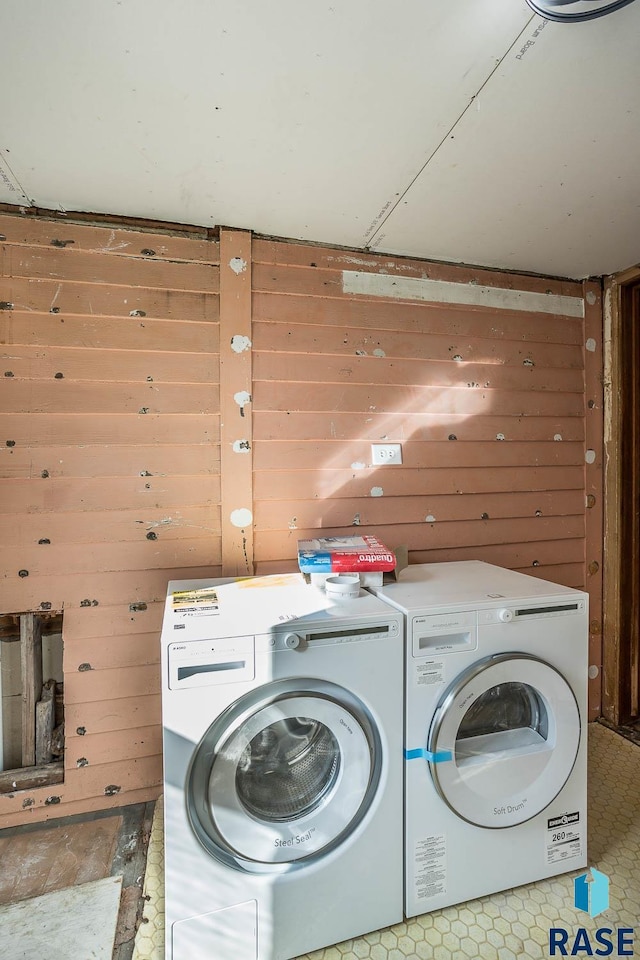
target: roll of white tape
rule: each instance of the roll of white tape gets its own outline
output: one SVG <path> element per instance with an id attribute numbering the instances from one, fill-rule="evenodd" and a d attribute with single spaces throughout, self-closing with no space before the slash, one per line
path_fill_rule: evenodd
<path id="1" fill-rule="evenodd" d="M 358 574 L 342 574 L 328 577 L 325 582 L 325 588 L 327 595 L 339 598 L 354 598 L 359 596 L 360 588 L 360 578 Z"/>

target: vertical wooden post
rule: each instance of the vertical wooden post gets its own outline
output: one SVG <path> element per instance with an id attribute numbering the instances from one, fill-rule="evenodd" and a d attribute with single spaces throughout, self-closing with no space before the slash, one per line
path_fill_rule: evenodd
<path id="1" fill-rule="evenodd" d="M 43 685 L 41 698 L 36 704 L 35 731 L 35 764 L 40 765 L 50 763 L 52 759 L 52 738 L 55 722 L 55 703 L 56 687 L 55 680 L 50 679 Z"/>
<path id="2" fill-rule="evenodd" d="M 222 575 L 226 576 L 253 575 L 253 444 L 251 406 L 252 397 L 251 236 L 250 232 L 222 229 L 220 237 L 220 341 L 221 491 Z"/>
<path id="3" fill-rule="evenodd" d="M 638 520 L 640 477 L 638 466 L 638 449 L 640 433 L 640 404 L 637 381 L 640 342 L 638 338 L 638 322 L 640 318 L 640 268 L 636 266 L 605 280 L 605 368 L 604 372 L 605 406 L 604 438 L 605 446 L 605 505 L 603 675 L 603 716 L 617 726 L 640 715 L 640 632 L 638 626 L 640 549 L 640 524 Z"/>
<path id="4" fill-rule="evenodd" d="M 627 303 L 628 314 L 627 361 L 626 365 L 627 379 L 626 389 L 628 406 L 625 427 L 625 441 L 622 452 L 628 457 L 628 474 L 625 499 L 628 521 L 627 537 L 628 551 L 625 563 L 627 621 L 630 649 L 630 713 L 634 718 L 640 716 L 640 420 L 640 388 L 637 375 L 640 370 L 640 285 L 628 290 Z"/>
<path id="5" fill-rule="evenodd" d="M 585 281 L 583 287 L 585 301 L 584 347 L 585 369 L 585 484 L 586 502 L 585 542 L 586 550 L 586 588 L 590 596 L 589 681 L 589 720 L 594 719 L 601 714 L 603 651 L 602 647 L 603 591 L 603 519 L 604 513 L 603 492 L 603 311 L 601 286 L 599 282 Z"/>
<path id="6" fill-rule="evenodd" d="M 605 280 L 604 319 L 604 416 L 605 489 L 606 495 L 604 523 L 605 529 L 604 560 L 603 665 L 602 713 L 606 719 L 617 725 L 622 721 L 620 692 L 623 681 L 621 655 L 623 645 L 621 636 L 622 618 L 622 597 L 620 587 L 622 579 L 622 525 L 621 506 L 623 478 L 622 449 L 622 433 L 623 359 L 621 289 L 614 276 Z"/>
<path id="7" fill-rule="evenodd" d="M 36 704 L 41 695 L 42 685 L 42 650 L 41 621 L 38 615 L 33 613 L 27 613 L 20 615 L 21 662 L 22 684 L 22 766 L 31 766 L 35 765 Z"/>

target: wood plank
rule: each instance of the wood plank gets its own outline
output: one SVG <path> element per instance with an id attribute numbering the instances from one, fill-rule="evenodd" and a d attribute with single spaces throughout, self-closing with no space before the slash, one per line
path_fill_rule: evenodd
<path id="1" fill-rule="evenodd" d="M 586 435 L 585 489 L 587 508 L 585 512 L 586 529 L 585 534 L 586 556 L 585 583 L 589 594 L 590 654 L 598 650 L 597 660 L 590 659 L 590 667 L 597 667 L 597 674 L 589 677 L 589 709 L 600 716 L 602 708 L 602 666 L 603 662 L 602 639 L 603 593 L 603 484 L 604 462 L 603 437 L 603 331 L 602 288 L 600 282 L 584 281 L 585 313 L 585 413 Z M 637 463 L 638 451 L 631 458 L 631 463 Z M 637 369 L 633 381 L 637 384 Z M 640 707 L 635 714 L 640 714 Z"/>
<path id="2" fill-rule="evenodd" d="M 47 246 L 71 248 L 88 253 L 130 257 L 150 256 L 142 252 L 153 250 L 155 260 L 181 260 L 214 264 L 219 262 L 219 244 L 217 240 L 205 239 L 195 236 L 180 236 L 170 232 L 140 230 L 117 227 L 101 226 L 49 219 L 0 214 L 0 232 L 9 245 Z"/>
<path id="3" fill-rule="evenodd" d="M 86 380 L 90 381 L 164 383 L 217 383 L 219 378 L 219 360 L 217 354 L 217 325 L 210 325 L 212 352 L 170 352 L 151 349 L 147 350 L 96 350 L 62 346 L 46 346 L 15 344 L 0 354 L 4 376 L 24 380 L 47 380 L 63 378 L 68 381 Z"/>
<path id="4" fill-rule="evenodd" d="M 209 415 L 218 413 L 220 408 L 219 388 L 216 383 L 200 384 L 170 383 L 131 383 L 75 381 L 65 379 L 35 380 L 22 380 L 15 378 L 1 378 L 0 383 L 0 405 L 5 413 L 98 414 L 102 416 L 110 414 L 133 414 L 142 416 L 164 414 Z"/>
<path id="5" fill-rule="evenodd" d="M 66 445 L 26 445 L 19 441 L 15 447 L 0 447 L 0 460 L 3 478 L 42 479 L 43 471 L 51 479 L 146 476 L 163 475 L 219 475 L 219 452 L 217 444 L 180 442 L 181 436 L 178 424 L 185 424 L 186 418 L 178 415 L 170 420 L 172 427 L 164 443 L 129 443 Z M 178 442 L 171 444 L 172 435 Z"/>
<path id="6" fill-rule="evenodd" d="M 510 273 L 478 267 L 434 262 L 404 257 L 322 246 L 279 240 L 256 238 L 254 242 L 253 257 L 256 264 L 264 264 L 270 267 L 277 265 L 342 271 L 346 269 L 403 276 L 494 286 L 500 288 L 524 290 L 570 296 L 582 295 L 581 283 L 575 281 Z"/>
<path id="7" fill-rule="evenodd" d="M 517 569 L 523 572 L 537 572 L 544 578 L 544 571 L 549 568 L 566 567 L 578 572 L 577 582 L 583 583 L 584 565 L 584 543 L 582 539 L 555 541 L 538 541 L 534 544 L 526 543 L 512 543 L 464 546 L 466 545 L 424 550 L 411 550 L 409 563 L 445 562 L 478 559 L 510 569 Z M 262 559 L 257 563 L 257 574 L 262 576 L 275 573 L 294 572 L 298 570 L 297 559 L 287 558 L 278 560 Z M 561 548 L 562 563 L 558 563 L 559 547 Z"/>
<path id="8" fill-rule="evenodd" d="M 155 757 L 162 752 L 162 728 L 160 724 L 146 727 L 108 732 L 99 734 L 67 737 L 66 746 L 70 764 L 80 767 L 93 766 L 120 761 L 137 759 L 143 757 Z"/>
<path id="9" fill-rule="evenodd" d="M 168 568 L 202 566 L 210 562 L 221 563 L 221 537 L 215 537 L 163 541 L 161 533 L 154 541 L 143 537 L 140 542 L 117 542 L 50 545 L 45 549 L 39 545 L 18 547 L 12 559 L 15 570 L 27 570 L 30 577 L 45 577 L 55 570 L 64 570 L 69 577 L 90 572 L 97 574 L 130 570 L 163 570 Z"/>
<path id="10" fill-rule="evenodd" d="M 468 466 L 494 468 L 527 466 L 579 466 L 585 461 L 582 444 L 575 442 L 538 442 L 534 443 L 494 441 L 490 443 L 474 442 L 405 441 L 402 445 L 403 464 L 391 467 L 371 467 L 370 444 L 353 441 L 283 441 L 255 441 L 254 446 L 254 467 L 256 471 L 278 470 L 309 471 L 316 469 L 347 469 L 354 464 L 360 464 L 353 469 L 365 469 L 374 483 L 383 486 L 389 474 L 424 468 L 435 463 L 442 469 Z"/>
<path id="11" fill-rule="evenodd" d="M 133 666 L 103 670 L 73 671 L 65 674 L 65 700 L 67 704 L 77 704 L 104 700 L 115 701 L 122 698 L 143 697 L 160 692 L 160 663 Z"/>
<path id="12" fill-rule="evenodd" d="M 47 680 L 42 687 L 41 698 L 36 704 L 35 727 L 35 764 L 40 765 L 50 763 L 53 756 L 51 746 L 52 735 L 55 723 L 55 680 Z"/>
<path id="13" fill-rule="evenodd" d="M 219 289 L 219 268 L 215 264 L 184 261 L 157 260 L 153 257 L 115 257 L 98 253 L 90 253 L 68 247 L 21 246 L 2 243 L 0 247 L 0 273 L 3 277 L 31 279 L 64 279 L 65 283 L 73 282 L 127 286 L 135 288 L 181 290 L 195 292 L 216 293 Z"/>
<path id="14" fill-rule="evenodd" d="M 222 569 L 225 576 L 253 574 L 253 533 L 252 508 L 253 439 L 251 410 L 252 376 L 252 303 L 251 236 L 249 232 L 222 230 L 220 240 L 220 355 L 221 479 Z"/>
<path id="15" fill-rule="evenodd" d="M 90 643 L 93 638 L 98 638 L 108 645 L 112 638 L 122 639 L 123 642 L 129 642 L 132 647 L 136 646 L 138 635 L 155 635 L 159 637 L 164 610 L 164 600 L 132 607 L 128 604 L 122 603 L 110 606 L 106 605 L 94 606 L 87 608 L 69 607 L 64 614 L 64 634 L 65 656 L 80 648 L 85 642 Z"/>
<path id="16" fill-rule="evenodd" d="M 0 772 L 0 794 L 10 794 L 20 791 L 32 790 L 44 786 L 48 787 L 53 785 L 62 783 L 64 779 L 63 761 L 55 761 L 55 762 L 39 766 L 32 765 L 21 768 L 17 770 Z"/>
<path id="17" fill-rule="evenodd" d="M 42 685 L 42 649 L 41 622 L 36 613 L 21 614 L 20 623 L 22 697 L 22 767 L 30 767 L 35 764 L 36 748 L 36 704 L 40 696 Z"/>
<path id="18" fill-rule="evenodd" d="M 637 462 L 640 431 L 640 419 L 637 390 L 637 379 L 640 348 L 637 332 L 640 305 L 638 294 L 640 287 L 640 272 L 636 268 L 608 281 L 605 316 L 607 341 L 605 378 L 606 492 L 606 535 L 605 612 L 603 713 L 615 725 L 634 719 L 638 709 L 638 630 L 638 511 L 639 487 Z M 597 638 L 592 634 L 591 641 L 594 646 Z"/>
<path id="19" fill-rule="evenodd" d="M 584 510 L 584 493 L 579 490 L 537 493 L 513 493 L 507 497 L 502 493 L 462 495 L 438 495 L 356 498 L 349 498 L 314 500 L 276 500 L 255 502 L 255 526 L 257 530 L 292 530 L 298 527 L 321 529 L 326 526 L 370 526 L 395 523 L 424 523 L 427 516 L 434 516 L 439 521 L 534 517 L 581 515 Z"/>
<path id="20" fill-rule="evenodd" d="M 509 417 L 496 415 L 473 417 L 418 413 L 343 413 L 335 410 L 329 414 L 315 411 L 297 412 L 294 416 L 284 411 L 254 411 L 254 435 L 258 441 L 281 440 L 285 437 L 290 440 L 341 440 L 378 442 L 382 439 L 404 442 L 407 436 L 416 441 L 446 441 L 453 432 L 459 441 L 491 442 L 503 436 L 506 441 L 556 441 L 556 436 L 565 441 L 584 441 L 584 420 L 580 417 Z"/>
<path id="21" fill-rule="evenodd" d="M 146 789 L 162 783 L 162 755 L 151 757 L 140 757 L 87 767 L 66 767 L 65 772 L 65 785 L 68 784 L 69 791 L 74 797 L 81 796 L 87 797 L 96 796 L 114 796 L 135 790 Z"/>
<path id="22" fill-rule="evenodd" d="M 307 297 L 350 300 L 355 299 L 354 295 L 343 292 L 342 271 L 338 271 L 316 268 L 291 267 L 284 265 L 264 265 L 258 262 L 254 266 L 254 290 L 263 293 L 280 293 L 285 290 L 288 295 L 303 295 Z M 463 304 L 469 313 L 487 314 L 496 313 L 509 313 L 513 311 L 492 308 L 480 302 L 472 304 Z M 532 319 L 540 316 L 539 312 L 522 310 L 517 312 Z M 468 290 L 468 285 L 457 278 L 454 282 L 459 286 L 461 292 Z M 397 298 L 386 299 L 382 296 L 374 298 L 387 305 Z M 560 313 L 546 315 L 564 319 L 567 315 Z M 365 302 L 369 304 L 373 298 L 367 297 Z M 225 262 L 221 253 L 221 263 Z"/>
<path id="23" fill-rule="evenodd" d="M 22 319 L 35 311 L 48 317 L 50 329 L 54 329 L 63 322 L 70 323 L 72 319 L 84 318 L 86 323 L 98 317 L 126 318 L 130 327 L 132 318 L 143 318 L 148 323 L 158 319 L 182 321 L 185 329 L 188 323 L 216 323 L 219 318 L 219 297 L 217 293 L 194 292 L 178 290 L 164 290 L 116 285 L 100 285 L 49 279 L 8 278 L 3 281 L 3 297 L 14 306 L 7 316 L 1 317 L 0 339 L 5 339 L 3 325 L 14 319 Z M 55 315 L 57 323 L 53 323 L 50 314 Z"/>
<path id="24" fill-rule="evenodd" d="M 584 386 L 583 372 L 579 368 L 574 370 L 527 366 L 521 365 L 462 363 L 453 360 L 391 359 L 368 356 L 335 357 L 318 352 L 310 355 L 299 353 L 257 353 L 254 357 L 254 380 L 300 383 L 309 391 L 316 384 L 335 384 L 338 391 L 344 384 L 362 384 L 367 393 L 379 386 L 396 385 L 406 387 L 428 384 L 429 388 L 460 389 L 490 388 L 494 391 L 553 391 L 569 393 L 582 393 Z M 524 351 L 526 360 L 532 364 L 531 356 L 534 351 Z"/>
<path id="25" fill-rule="evenodd" d="M 221 566 L 212 561 L 210 565 L 198 567 L 184 567 L 155 570 L 132 570 L 103 574 L 97 583 L 95 573 L 80 574 L 70 578 L 64 573 L 55 572 L 50 575 L 35 578 L 10 575 L 0 580 L 0 612 L 9 612 L 16 609 L 53 610 L 74 606 L 84 608 L 101 604 L 109 606 L 120 603 L 135 604 L 165 600 L 168 581 L 174 579 L 193 579 L 221 577 Z"/>
<path id="26" fill-rule="evenodd" d="M 200 352 L 216 355 L 219 349 L 219 326 L 217 322 L 203 322 L 166 319 L 160 320 L 134 317 L 126 318 L 103 316 L 54 316 L 32 312 L 1 311 L 0 316 L 0 339 L 5 344 L 40 347 L 82 348 L 90 356 L 90 351 L 116 350 L 165 351 L 173 355 L 180 353 L 192 354 Z"/>
<path id="27" fill-rule="evenodd" d="M 535 342 L 536 328 L 531 329 L 526 341 L 497 339 L 488 325 L 483 336 L 453 338 L 450 333 L 432 333 L 428 331 L 379 331 L 351 326 L 345 329 L 333 326 L 265 321 L 254 324 L 253 353 L 292 353 L 336 355 L 348 358 L 356 356 L 369 356 L 374 358 L 452 361 L 455 357 L 457 363 L 522 365 L 524 359 L 530 358 L 539 367 L 582 370 L 583 366 L 582 350 L 578 344 L 559 344 L 539 343 Z"/>
<path id="28" fill-rule="evenodd" d="M 159 691 L 149 695 L 69 704 L 66 711 L 66 724 L 69 735 L 81 738 L 87 735 L 95 735 L 117 731 L 127 731 L 133 729 L 159 725 L 161 721 L 161 696 Z"/>
<path id="29" fill-rule="evenodd" d="M 0 444 L 0 453 L 10 458 L 17 445 L 61 446 L 63 456 L 69 453 L 72 447 L 80 445 L 94 446 L 98 444 L 135 444 L 144 447 L 157 442 L 161 444 L 211 444 L 219 441 L 219 419 L 217 415 L 179 414 L 146 415 L 132 414 L 64 414 L 42 413 L 6 414 L 0 413 L 0 436 L 12 439 L 10 443 Z M 212 457 L 220 459 L 216 448 L 212 448 Z"/>
<path id="30" fill-rule="evenodd" d="M 308 323 L 325 327 L 338 326 L 346 332 L 355 328 L 374 332 L 384 330 L 437 334 L 453 338 L 490 337 L 498 340 L 581 345 L 583 340 L 581 320 L 570 318 L 557 318 L 522 312 L 499 311 L 473 312 L 466 308 L 405 301 L 387 301 L 328 298 L 276 291 L 267 293 L 254 288 L 253 301 L 253 324 L 270 321 L 276 323 Z"/>
<path id="31" fill-rule="evenodd" d="M 73 479 L 33 479 L 17 484 L 11 480 L 0 480 L 0 513 L 36 513 L 93 511 L 106 512 L 106 504 L 113 511 L 132 509 L 179 509 L 188 505 L 217 505 L 220 501 L 220 489 L 219 478 L 215 476 L 175 477 L 139 477 L 129 477 Z"/>
<path id="32" fill-rule="evenodd" d="M 583 564 L 576 563 L 574 564 L 551 564 L 544 566 L 528 567 L 524 569 L 516 568 L 517 572 L 521 572 L 534 577 L 569 587 L 575 589 L 584 590 L 584 569 Z"/>
<path id="33" fill-rule="evenodd" d="M 150 509 L 117 511 L 93 512 L 89 523 L 87 513 L 62 513 L 0 514 L 0 542 L 7 548 L 11 547 L 23 549 L 36 545 L 41 548 L 52 546 L 138 542 L 155 539 L 177 541 L 200 539 L 218 540 L 221 532 L 219 505 L 212 504 L 200 507 L 187 507 L 175 510 Z"/>
<path id="34" fill-rule="evenodd" d="M 25 797 L 24 794 L 14 795 L 0 798 L 0 829 L 22 826 L 27 815 L 30 823 L 46 822 L 61 816 L 59 805 L 48 802 L 50 792 L 47 787 L 39 790 L 34 790 L 32 796 Z M 155 785 L 110 796 L 90 797 L 79 800 L 71 796 L 63 785 L 59 785 L 56 790 L 64 795 L 64 805 L 63 810 L 65 817 L 110 809 L 117 807 L 135 804 L 157 799 L 161 792 L 161 785 Z M 28 807 L 25 814 L 24 800 L 33 801 L 33 805 Z"/>
<path id="35" fill-rule="evenodd" d="M 69 640 L 65 630 L 64 663 L 65 673 L 128 667 L 156 664 L 160 662 L 160 629 L 147 633 L 126 634 L 122 636 L 88 637 L 78 637 L 74 640 Z"/>
<path id="36" fill-rule="evenodd" d="M 640 508 L 640 389 L 637 375 L 640 368 L 640 287 L 636 286 L 633 290 L 632 309 L 630 331 L 629 365 L 632 372 L 630 396 L 629 394 L 630 420 L 627 429 L 630 435 L 627 446 L 630 453 L 628 469 L 629 473 L 628 486 L 630 494 L 629 502 L 636 505 L 636 510 L 630 510 L 631 517 L 627 532 L 627 556 L 631 561 L 628 565 L 626 574 L 630 587 L 626 604 L 628 611 L 630 649 L 630 694 L 631 714 L 634 718 L 640 716 Z"/>
<path id="37" fill-rule="evenodd" d="M 546 568 L 566 564 L 584 570 L 584 542 L 582 538 L 528 542 L 509 542 L 474 546 L 463 544 L 437 549 L 416 550 L 411 552 L 411 563 L 435 562 L 450 562 L 462 560 L 478 559 L 511 569 L 517 569 L 527 572 L 542 571 Z M 544 571 L 539 575 L 544 577 Z"/>
<path id="38" fill-rule="evenodd" d="M 555 539 L 560 542 L 584 537 L 584 516 L 566 517 L 464 521 L 425 522 L 421 524 L 406 524 L 384 525 L 369 527 L 391 550 L 404 543 L 411 550 L 421 550 L 450 548 L 462 544 L 475 547 L 507 543 L 528 543 L 534 546 L 536 542 Z M 293 537 L 291 531 L 255 531 L 256 555 L 257 559 L 294 559 L 296 555 L 297 539 L 307 539 L 313 537 L 317 531 L 299 528 Z M 325 536 L 350 535 L 353 531 L 353 526 L 345 527 L 324 527 Z M 561 562 L 562 555 L 560 545 L 556 562 Z"/>
<path id="39" fill-rule="evenodd" d="M 532 391 L 502 391 L 478 387 L 471 389 L 464 387 L 459 388 L 386 386 L 369 387 L 344 383 L 337 389 L 335 385 L 316 383 L 311 391 L 303 385 L 254 380 L 253 397 L 254 410 L 273 411 L 308 412 L 312 411 L 369 412 L 403 411 L 407 413 L 428 411 L 434 414 L 476 416 L 494 415 L 498 409 L 504 416 L 542 416 L 577 417 L 583 414 L 583 395 L 578 393 L 547 393 Z"/>
<path id="40" fill-rule="evenodd" d="M 466 493 L 473 494 L 522 491 L 583 490 L 584 467 L 516 467 L 489 472 L 486 468 L 464 466 L 453 469 L 428 468 L 405 471 L 398 467 L 390 469 L 384 480 L 384 496 L 422 495 L 426 489 L 433 495 Z M 300 499 L 301 489 L 309 489 L 311 498 L 370 497 L 372 485 L 368 470 L 346 470 L 318 469 L 309 471 L 307 477 L 300 472 L 283 470 L 257 471 L 254 480 L 254 496 L 256 501 L 271 499 Z"/>

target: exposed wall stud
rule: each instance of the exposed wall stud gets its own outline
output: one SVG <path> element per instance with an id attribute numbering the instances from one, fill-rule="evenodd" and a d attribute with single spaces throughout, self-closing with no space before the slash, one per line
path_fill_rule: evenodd
<path id="1" fill-rule="evenodd" d="M 36 757 L 36 704 L 40 697 L 42 686 L 42 638 L 40 617 L 32 613 L 20 615 L 21 662 L 22 684 L 22 766 L 34 766 Z"/>
<path id="2" fill-rule="evenodd" d="M 592 558 L 587 570 L 586 584 L 590 597 L 590 613 L 593 618 L 590 639 L 589 663 L 601 667 L 603 660 L 601 623 L 602 613 L 603 502 L 602 496 L 603 478 L 603 386 L 602 382 L 603 360 L 602 344 L 603 334 L 602 290 L 599 282 L 585 281 L 583 285 L 585 302 L 584 332 L 585 396 L 585 491 L 587 502 L 592 504 L 585 514 L 585 540 L 586 556 Z M 589 682 L 589 720 L 594 719 L 601 714 L 602 677 L 600 673 Z M 593 622 L 598 624 L 597 630 L 593 628 Z"/>
<path id="3" fill-rule="evenodd" d="M 253 574 L 253 526 L 252 505 L 253 445 L 251 409 L 252 381 L 251 270 L 251 234 L 244 231 L 221 230 L 220 239 L 220 398 L 221 426 L 220 430 L 222 545 L 222 573 L 226 576 Z"/>

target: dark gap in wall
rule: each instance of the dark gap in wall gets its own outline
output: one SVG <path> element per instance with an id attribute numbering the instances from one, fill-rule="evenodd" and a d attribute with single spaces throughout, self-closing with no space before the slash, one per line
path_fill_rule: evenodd
<path id="1" fill-rule="evenodd" d="M 64 728 L 64 697 L 62 667 L 62 612 L 43 613 L 23 612 L 0 616 L 0 684 L 1 702 L 0 725 L 0 795 L 63 782 Z"/>

